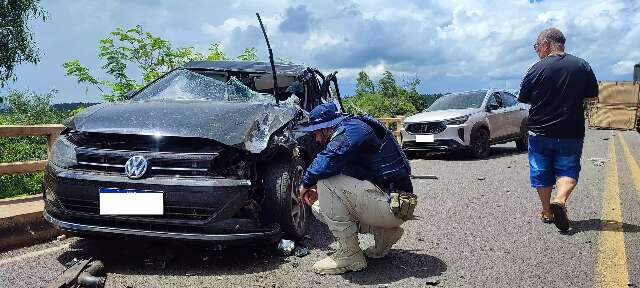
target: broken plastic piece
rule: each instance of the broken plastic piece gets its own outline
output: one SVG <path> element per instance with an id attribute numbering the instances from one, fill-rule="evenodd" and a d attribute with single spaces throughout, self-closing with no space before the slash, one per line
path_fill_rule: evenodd
<path id="1" fill-rule="evenodd" d="M 278 244 L 277 250 L 284 256 L 288 256 L 292 254 L 292 253 L 295 248 L 295 242 L 291 240 L 283 239 L 281 239 Z"/>
<path id="2" fill-rule="evenodd" d="M 410 178 L 413 179 L 437 179 L 439 178 L 435 175 L 411 175 Z"/>
<path id="3" fill-rule="evenodd" d="M 308 248 L 305 245 L 299 244 L 295 247 L 294 251 L 294 255 L 297 257 L 301 258 L 306 256 L 310 254 L 310 252 Z"/>

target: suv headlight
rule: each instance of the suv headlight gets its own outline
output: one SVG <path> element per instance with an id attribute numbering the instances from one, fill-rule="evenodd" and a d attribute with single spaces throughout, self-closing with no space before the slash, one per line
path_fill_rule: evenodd
<path id="1" fill-rule="evenodd" d="M 77 164 L 77 160 L 76 155 L 75 146 L 68 140 L 66 135 L 62 135 L 57 138 L 52 148 L 51 156 L 50 161 L 57 166 L 64 168 L 68 168 Z"/>
<path id="2" fill-rule="evenodd" d="M 465 116 L 458 117 L 450 119 L 444 120 L 443 122 L 447 125 L 459 125 L 463 124 L 469 119 L 469 115 L 465 115 Z"/>

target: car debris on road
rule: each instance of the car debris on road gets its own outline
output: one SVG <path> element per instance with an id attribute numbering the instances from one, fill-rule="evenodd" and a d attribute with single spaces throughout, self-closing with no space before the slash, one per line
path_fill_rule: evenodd
<path id="1" fill-rule="evenodd" d="M 47 288 L 70 288 L 74 287 L 83 288 L 83 287 L 90 288 L 100 288 L 104 287 L 106 280 L 106 274 L 104 274 L 104 266 L 103 261 L 90 259 L 76 261 L 61 275 L 47 285 Z"/>
<path id="2" fill-rule="evenodd" d="M 605 166 L 606 162 L 607 162 L 610 160 L 606 158 L 590 158 L 587 160 L 591 161 L 594 166 L 602 167 Z"/>

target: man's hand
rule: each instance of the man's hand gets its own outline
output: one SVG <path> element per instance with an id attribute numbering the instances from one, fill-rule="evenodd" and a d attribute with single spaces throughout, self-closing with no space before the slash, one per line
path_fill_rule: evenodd
<path id="1" fill-rule="evenodd" d="M 317 190 L 317 186 L 315 185 L 307 189 L 302 186 L 300 186 L 299 191 L 299 196 L 303 201 L 303 202 L 309 206 L 312 206 L 318 198 Z"/>

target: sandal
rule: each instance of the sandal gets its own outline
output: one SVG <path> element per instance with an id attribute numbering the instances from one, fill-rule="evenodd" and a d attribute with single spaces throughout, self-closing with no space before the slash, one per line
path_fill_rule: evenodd
<path id="1" fill-rule="evenodd" d="M 546 213 L 541 212 L 539 216 L 539 217 L 543 223 L 553 223 L 554 221 L 554 219 L 553 214 L 549 215 L 544 214 Z"/>
<path id="2" fill-rule="evenodd" d="M 550 206 L 554 214 L 554 223 L 555 225 L 559 230 L 564 232 L 568 230 L 570 224 L 567 215 L 566 207 L 564 203 L 557 201 L 553 201 Z"/>

